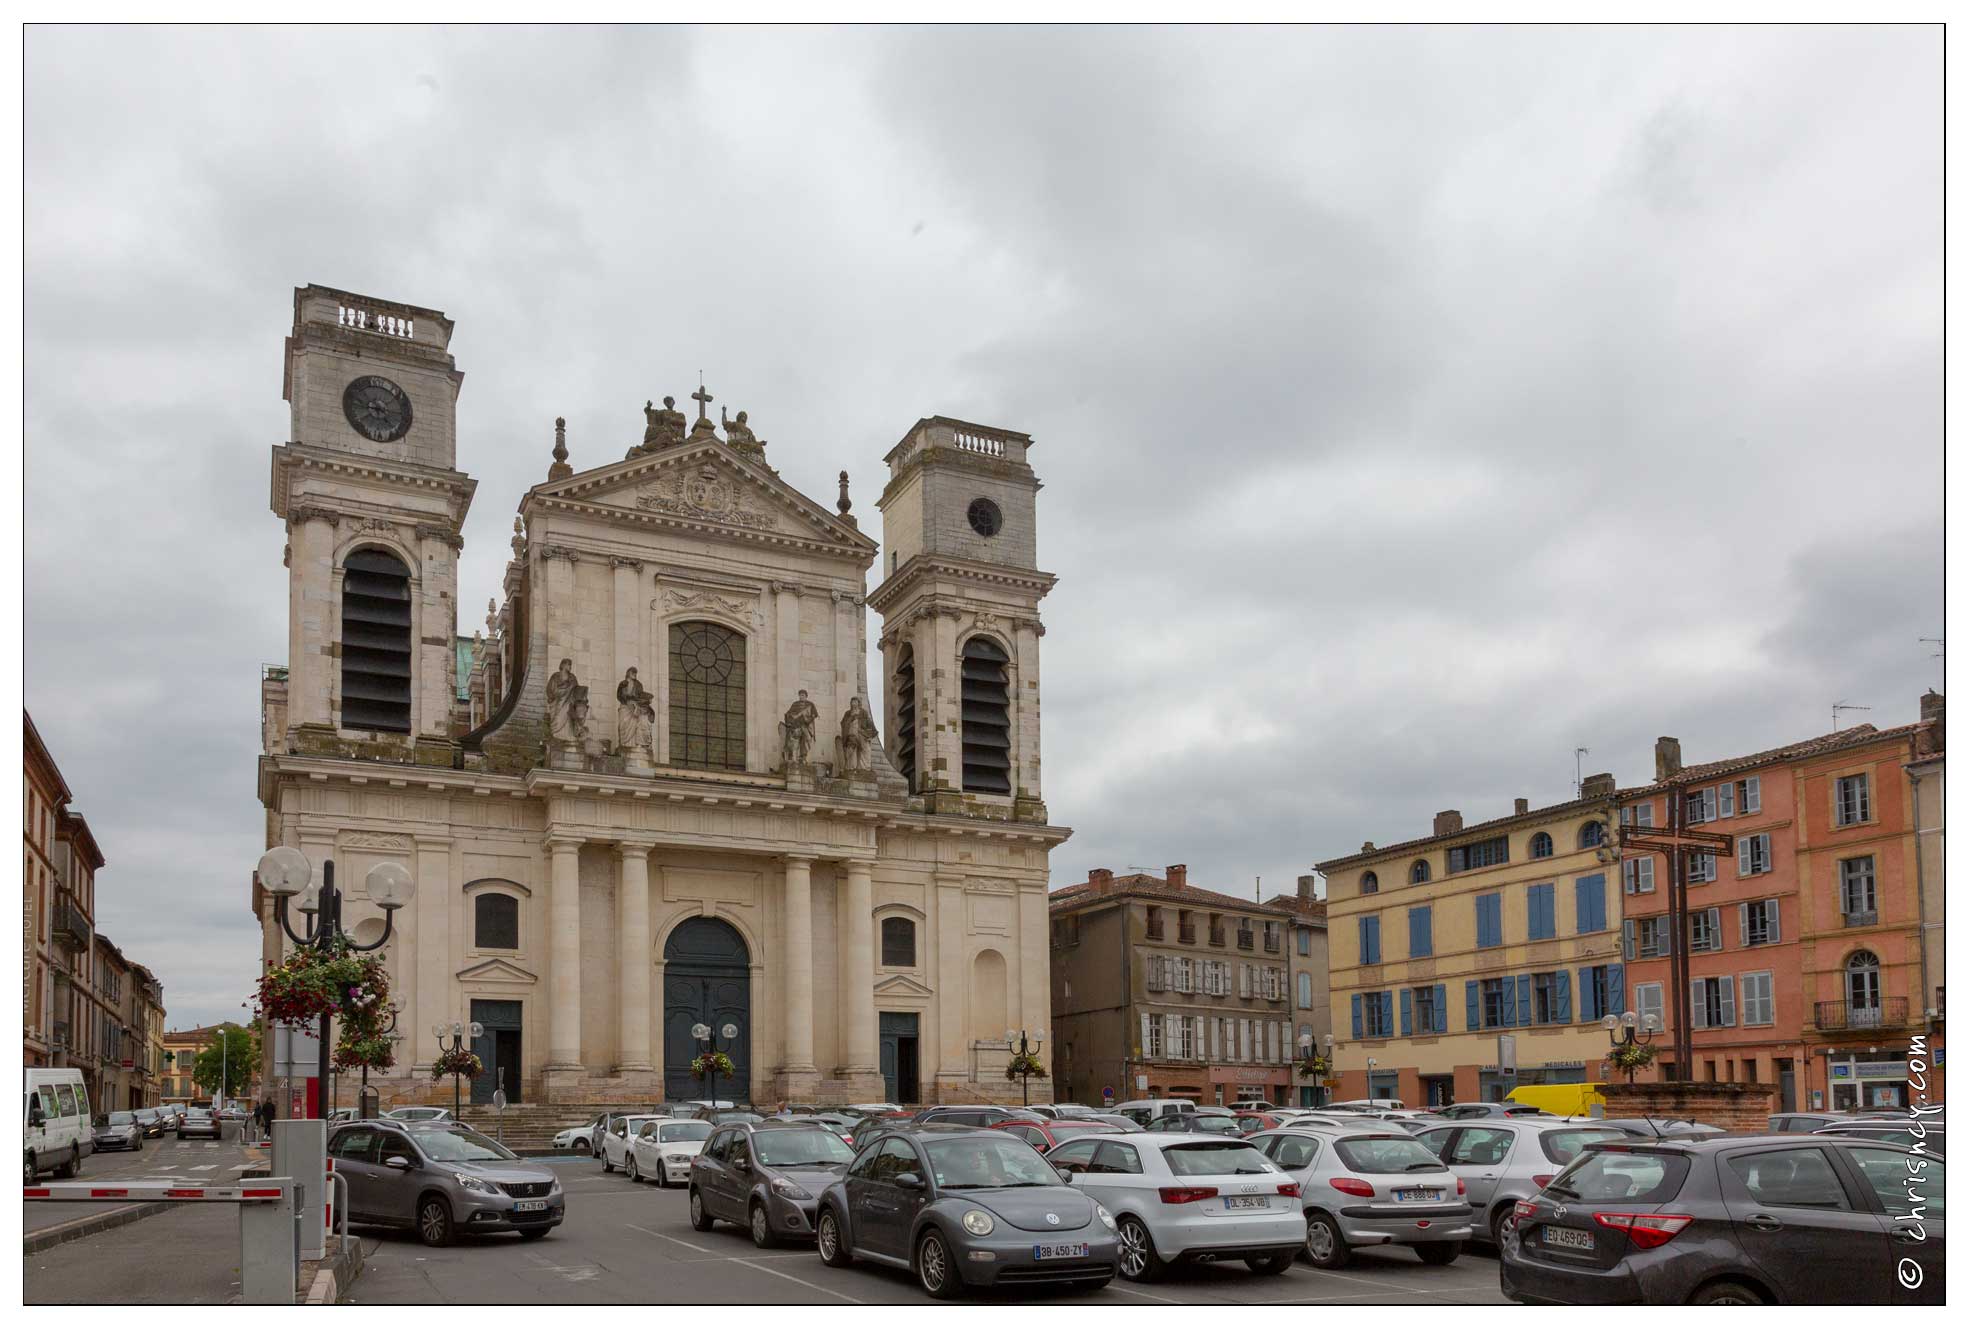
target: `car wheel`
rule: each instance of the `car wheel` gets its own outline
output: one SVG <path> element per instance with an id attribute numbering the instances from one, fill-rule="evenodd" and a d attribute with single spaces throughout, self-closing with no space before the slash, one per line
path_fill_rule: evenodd
<path id="1" fill-rule="evenodd" d="M 73 1147 L 67 1160 L 56 1168 L 55 1174 L 58 1179 L 73 1179 L 80 1170 L 80 1159 L 79 1146 Z"/>
<path id="2" fill-rule="evenodd" d="M 33 1152 L 30 1148 L 25 1153 L 25 1185 L 32 1186 L 38 1179 L 38 1171 Z"/>
<path id="3" fill-rule="evenodd" d="M 1492 1214 L 1489 1225 L 1489 1229 L 1491 1244 L 1500 1252 L 1503 1247 L 1505 1229 L 1512 1220 L 1514 1205 L 1509 1202 L 1498 1207 Z"/>
<path id="4" fill-rule="evenodd" d="M 425 1245 L 433 1247 L 448 1247 L 453 1241 L 453 1222 L 449 1204 L 442 1196 L 428 1195 L 420 1202 L 417 1219 L 418 1235 Z"/>
<path id="5" fill-rule="evenodd" d="M 626 1158 L 625 1172 L 629 1180 L 633 1183 L 640 1183 L 642 1179 L 639 1172 L 639 1166 L 636 1158 L 632 1151 Z"/>
<path id="6" fill-rule="evenodd" d="M 1308 1215 L 1305 1251 L 1309 1262 L 1321 1269 L 1340 1269 L 1350 1262 L 1351 1252 L 1336 1221 L 1322 1212 Z"/>
<path id="7" fill-rule="evenodd" d="M 1281 1275 L 1291 1267 L 1296 1258 L 1297 1251 L 1285 1251 L 1268 1256 L 1249 1259 L 1245 1262 L 1254 1273 L 1267 1276 Z"/>
<path id="8" fill-rule="evenodd" d="M 948 1244 L 937 1228 L 929 1228 L 918 1244 L 915 1263 L 919 1284 L 931 1298 L 948 1301 L 958 1293 L 959 1281 Z"/>
<path id="9" fill-rule="evenodd" d="M 1463 1243 L 1459 1241 L 1423 1243 L 1415 1247 L 1417 1255 L 1426 1264 L 1434 1266 L 1447 1266 L 1459 1258 L 1463 1248 Z"/>
<path id="10" fill-rule="evenodd" d="M 1130 1216 L 1122 1219 L 1118 1226 L 1119 1263 L 1122 1275 L 1131 1281 L 1150 1282 L 1159 1279 L 1165 1268 L 1164 1263 L 1156 1253 L 1149 1232 L 1139 1219 Z"/>
<path id="11" fill-rule="evenodd" d="M 769 1216 L 765 1204 L 756 1202 L 751 1207 L 749 1218 L 750 1233 L 755 1246 L 762 1248 L 772 1248 L 778 1244 L 777 1239 L 771 1229 Z"/>
<path id="12" fill-rule="evenodd" d="M 519 1237 L 524 1241 L 532 1241 L 541 1239 L 548 1235 L 550 1229 L 545 1227 L 522 1229 Z"/>
<path id="13" fill-rule="evenodd" d="M 1702 1288 L 1691 1300 L 1691 1304 L 1702 1305 L 1762 1305 L 1766 1300 L 1748 1286 L 1732 1282 L 1717 1282 Z"/>
<path id="14" fill-rule="evenodd" d="M 831 1209 L 824 1207 L 820 1211 L 816 1224 L 816 1250 L 823 1262 L 832 1267 L 847 1267 L 853 1263 L 853 1258 L 848 1249 L 835 1214 Z"/>
<path id="15" fill-rule="evenodd" d="M 576 1140 L 574 1147 L 579 1154 L 586 1157 L 592 1157 L 593 1153 L 592 1149 L 588 1141 L 584 1140 Z"/>
<path id="16" fill-rule="evenodd" d="M 614 1166 L 604 1147 L 599 1155 L 602 1161 L 602 1168 L 605 1174 L 613 1173 Z"/>
<path id="17" fill-rule="evenodd" d="M 697 1231 L 706 1232 L 712 1230 L 715 1221 L 704 1205 L 701 1192 L 694 1187 L 689 1192 L 688 1203 L 689 1215 L 692 1227 Z"/>

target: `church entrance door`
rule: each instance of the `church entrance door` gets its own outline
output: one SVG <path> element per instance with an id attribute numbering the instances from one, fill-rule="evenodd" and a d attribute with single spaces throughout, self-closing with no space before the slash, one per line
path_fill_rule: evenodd
<path id="1" fill-rule="evenodd" d="M 887 1100 L 899 1104 L 913 1104 L 920 1101 L 919 1068 L 918 1016 L 914 1013 L 880 1012 L 879 1017 L 880 1067 L 884 1080 Z"/>
<path id="2" fill-rule="evenodd" d="M 519 1001 L 475 1000 L 470 1001 L 471 1019 L 482 1025 L 484 1032 L 473 1044 L 472 1050 L 480 1059 L 484 1070 L 470 1083 L 471 1101 L 476 1104 L 491 1103 L 496 1089 L 504 1087 L 509 1105 L 520 1102 L 522 1005 Z"/>
<path id="3" fill-rule="evenodd" d="M 743 1103 L 750 1100 L 750 976 L 748 947 L 736 929 L 719 919 L 700 917 L 686 921 L 673 930 L 665 944 L 662 1004 L 664 1027 L 664 1098 L 674 1102 L 709 1096 L 709 1083 L 693 1077 L 689 1065 L 701 1050 L 690 1032 L 700 1022 L 713 1030 L 718 1048 L 734 1062 L 735 1074 L 719 1077 L 717 1097 Z M 736 1027 L 737 1036 L 728 1042 L 720 1032 L 727 1023 Z"/>

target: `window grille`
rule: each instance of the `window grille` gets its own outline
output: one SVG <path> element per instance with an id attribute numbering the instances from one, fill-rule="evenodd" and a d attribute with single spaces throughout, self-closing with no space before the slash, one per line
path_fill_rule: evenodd
<path id="1" fill-rule="evenodd" d="M 1006 654 L 993 640 L 979 635 L 965 644 L 962 665 L 962 750 L 963 788 L 967 791 L 1001 794 L 1011 794 L 1010 715 Z"/>
<path id="2" fill-rule="evenodd" d="M 341 722 L 345 728 L 404 733 L 410 732 L 411 686 L 411 609 L 408 570 L 401 560 L 384 550 L 370 548 L 353 551 L 344 564 L 341 655 Z"/>
<path id="3" fill-rule="evenodd" d="M 675 765 L 703 769 L 745 770 L 746 763 L 746 665 L 744 636 L 715 622 L 688 622 L 671 625 L 669 639 L 670 702 L 670 760 Z"/>

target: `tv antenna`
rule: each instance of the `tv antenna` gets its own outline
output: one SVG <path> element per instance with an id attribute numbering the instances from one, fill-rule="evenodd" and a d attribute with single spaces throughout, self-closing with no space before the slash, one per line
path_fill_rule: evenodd
<path id="1" fill-rule="evenodd" d="M 1943 678 L 1942 682 L 1944 689 L 1946 672 L 1945 659 L 1945 639 L 1941 637 L 1931 638 L 1919 638 L 1920 643 L 1936 645 L 1937 650 L 1930 655 L 1940 661 Z"/>
<path id="2" fill-rule="evenodd" d="M 1872 707 L 1865 705 L 1838 702 L 1833 704 L 1832 711 L 1834 729 L 1836 733 L 1841 727 L 1841 713 L 1845 711 L 1870 711 Z"/>
<path id="3" fill-rule="evenodd" d="M 1582 757 L 1590 753 L 1590 749 L 1583 747 L 1576 747 L 1573 751 L 1575 762 L 1575 797 L 1579 796 L 1579 792 L 1583 787 L 1583 772 Z"/>

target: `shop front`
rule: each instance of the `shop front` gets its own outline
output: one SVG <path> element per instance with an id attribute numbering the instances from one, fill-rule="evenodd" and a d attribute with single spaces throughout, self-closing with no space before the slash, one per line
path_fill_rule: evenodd
<path id="1" fill-rule="evenodd" d="M 1900 1109 L 1909 1106 L 1909 1066 L 1906 1059 L 1882 1059 L 1870 1049 L 1863 1051 L 1826 1049 L 1827 1105 L 1834 1110 L 1877 1109 Z"/>

